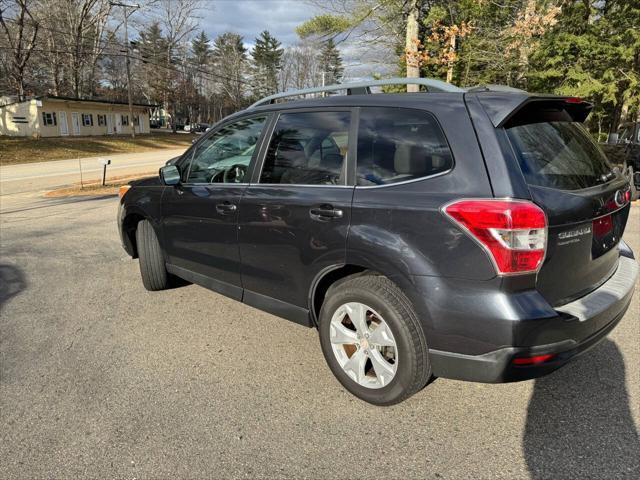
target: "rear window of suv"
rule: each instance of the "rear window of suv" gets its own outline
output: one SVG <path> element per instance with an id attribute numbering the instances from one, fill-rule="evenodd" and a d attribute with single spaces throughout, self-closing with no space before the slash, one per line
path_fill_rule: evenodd
<path id="1" fill-rule="evenodd" d="M 534 123 L 521 124 L 505 129 L 516 154 L 519 164 L 528 184 L 565 190 L 575 190 L 587 188 L 607 182 L 611 177 L 611 167 L 600 149 L 580 123 L 567 121 L 538 121 Z"/>

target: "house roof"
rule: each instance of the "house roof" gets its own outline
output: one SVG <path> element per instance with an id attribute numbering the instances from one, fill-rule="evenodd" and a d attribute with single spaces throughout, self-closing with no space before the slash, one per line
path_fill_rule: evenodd
<path id="1" fill-rule="evenodd" d="M 30 101 L 34 99 L 39 100 L 50 100 L 69 101 L 82 102 L 103 104 L 128 106 L 128 102 L 115 101 L 104 99 L 82 99 L 71 97 L 59 96 L 45 95 L 32 97 L 26 100 L 20 101 L 11 102 L 0 106 L 0 108 L 7 106 L 12 105 L 19 103 L 25 103 Z M 160 106 L 155 104 L 151 104 L 133 103 L 133 106 L 139 107 L 154 108 Z"/>

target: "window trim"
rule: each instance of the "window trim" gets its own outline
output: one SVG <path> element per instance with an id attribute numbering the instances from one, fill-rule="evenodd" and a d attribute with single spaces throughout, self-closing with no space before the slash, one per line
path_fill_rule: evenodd
<path id="1" fill-rule="evenodd" d="M 310 107 L 305 108 L 299 108 L 285 109 L 272 112 L 273 116 L 272 124 L 270 125 L 268 138 L 264 139 L 263 149 L 260 153 L 259 164 L 251 177 L 250 186 L 287 188 L 292 187 L 350 188 L 354 186 L 350 181 L 350 164 L 354 165 L 352 153 L 357 147 L 352 134 L 356 116 L 356 107 Z M 345 183 L 340 185 L 329 185 L 266 183 L 261 183 L 260 180 L 266 159 L 266 153 L 279 119 L 281 115 L 292 113 L 325 113 L 328 112 L 346 112 L 350 113 L 350 123 L 348 131 L 347 165 L 345 177 Z"/>
<path id="2" fill-rule="evenodd" d="M 454 153 L 445 131 L 436 115 L 429 110 L 425 109 L 390 106 L 379 106 L 374 106 L 358 107 L 358 134 L 359 132 L 360 109 L 365 108 L 382 108 L 398 110 L 407 110 L 421 112 L 431 116 L 440 130 L 448 148 L 451 156 L 452 162 L 449 169 L 433 174 L 402 181 L 380 185 L 357 185 L 357 142 L 356 145 L 356 150 L 353 177 L 354 185 L 356 189 L 371 189 L 384 188 L 413 183 L 446 175 L 452 172 L 456 165 L 456 161 Z"/>
<path id="3" fill-rule="evenodd" d="M 223 128 L 229 125 L 240 121 L 258 117 L 265 117 L 265 123 L 257 142 L 258 148 L 255 149 L 248 166 L 246 176 L 251 179 L 255 165 L 256 159 L 262 152 L 265 132 L 271 127 L 270 123 L 273 117 L 272 112 L 251 112 L 251 114 L 230 119 L 224 121 L 197 140 L 177 163 L 179 163 L 184 158 L 184 162 L 188 164 L 186 179 L 188 180 L 192 164 L 194 154 L 199 144 L 217 133 Z M 186 187 L 199 186 L 246 186 L 251 182 L 229 183 L 189 182 L 182 182 L 179 184 Z"/>

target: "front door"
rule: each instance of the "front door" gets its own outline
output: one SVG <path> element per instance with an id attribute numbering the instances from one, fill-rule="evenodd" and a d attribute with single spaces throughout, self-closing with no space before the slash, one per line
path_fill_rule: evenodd
<path id="1" fill-rule="evenodd" d="M 72 113 L 72 123 L 73 135 L 80 135 L 80 120 L 79 113 L 73 112 Z"/>
<path id="2" fill-rule="evenodd" d="M 168 257 L 169 269 L 181 276 L 237 299 L 242 297 L 239 250 L 237 242 L 237 222 L 241 197 L 247 186 L 247 173 L 266 121 L 266 114 L 241 120 L 224 125 L 200 141 L 192 150 L 192 158 L 177 163 L 181 171 L 182 183 L 167 190 L 162 198 L 163 234 L 165 250 Z"/>
<path id="3" fill-rule="evenodd" d="M 63 136 L 68 136 L 69 132 L 67 120 L 67 116 L 66 112 L 60 110 L 59 115 L 59 123 L 60 135 Z"/>
<path id="4" fill-rule="evenodd" d="M 106 115 L 107 121 L 107 133 L 108 135 L 112 135 L 114 132 L 114 126 L 113 128 L 114 123 L 113 118 L 113 114 L 110 113 Z"/>
<path id="5" fill-rule="evenodd" d="M 290 305 L 298 306 L 298 312 L 292 320 L 305 322 L 303 310 L 307 308 L 309 287 L 321 270 L 345 263 L 346 240 L 350 221 L 353 187 L 347 185 L 346 167 L 349 148 L 350 110 L 284 113 L 279 115 L 266 152 L 263 166 L 243 195 L 240 205 L 239 230 L 240 255 L 242 260 L 242 279 L 245 290 L 245 302 L 264 308 L 275 305 L 291 310 Z"/>

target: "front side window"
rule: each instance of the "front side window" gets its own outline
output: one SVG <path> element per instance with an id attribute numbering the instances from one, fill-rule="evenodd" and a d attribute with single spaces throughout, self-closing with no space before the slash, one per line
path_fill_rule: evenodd
<path id="1" fill-rule="evenodd" d="M 246 174 L 266 120 L 265 116 L 242 119 L 224 126 L 213 134 L 199 142 L 194 151 L 191 164 L 186 179 L 187 183 L 241 183 L 245 181 Z"/>
<path id="2" fill-rule="evenodd" d="M 361 108 L 358 137 L 356 180 L 358 186 L 368 186 L 385 185 L 429 176 L 449 170 L 453 165 L 453 157 L 443 133 L 434 116 L 424 111 L 394 108 L 372 108 Z"/>
<path id="3" fill-rule="evenodd" d="M 269 145 L 259 183 L 268 184 L 329 185 L 344 185 L 346 177 L 345 169 L 348 146 L 348 137 L 350 118 L 350 112 L 307 112 L 303 113 L 286 113 L 280 115 Z"/>
<path id="4" fill-rule="evenodd" d="M 57 124 L 56 119 L 56 114 L 55 112 L 51 113 L 47 113 L 43 112 L 43 124 L 46 126 L 54 126 Z"/>
<path id="5" fill-rule="evenodd" d="M 580 123 L 567 121 L 541 121 L 534 123 L 520 124 L 506 130 L 519 162 L 520 167 L 528 184 L 559 189 L 570 190 L 582 189 L 605 183 L 610 177 L 611 168 L 608 164 L 605 156 Z"/>

